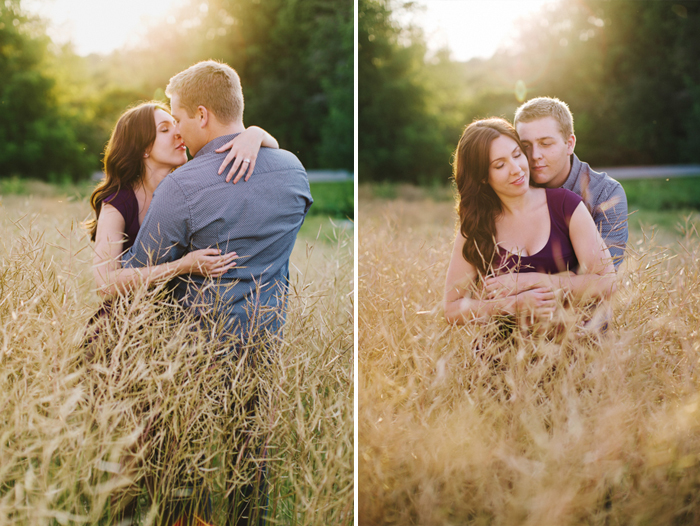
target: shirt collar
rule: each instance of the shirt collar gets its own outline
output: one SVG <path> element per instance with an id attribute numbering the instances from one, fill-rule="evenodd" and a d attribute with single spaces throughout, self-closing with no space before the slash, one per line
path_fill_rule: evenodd
<path id="1" fill-rule="evenodd" d="M 240 132 L 233 134 L 225 135 L 217 137 L 209 142 L 204 146 L 200 149 L 194 157 L 195 159 L 203 155 L 210 153 L 219 148 L 240 134 Z"/>
<path id="2" fill-rule="evenodd" d="M 572 153 L 571 157 L 571 168 L 568 176 L 566 180 L 562 185 L 562 189 L 563 188 L 574 191 L 574 188 L 579 178 L 582 167 L 582 163 L 574 153 Z"/>

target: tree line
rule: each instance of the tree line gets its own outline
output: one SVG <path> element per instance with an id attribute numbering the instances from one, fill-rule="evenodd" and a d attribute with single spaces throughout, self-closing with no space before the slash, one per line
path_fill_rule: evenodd
<path id="1" fill-rule="evenodd" d="M 451 174 L 450 156 L 464 127 L 475 119 L 498 115 L 512 121 L 515 109 L 523 101 L 536 96 L 554 96 L 568 103 L 574 115 L 577 139 L 576 154 L 594 166 L 665 164 L 697 162 L 700 149 L 700 38 L 700 4 L 692 1 L 562 0 L 519 22 L 514 44 L 496 53 L 493 57 L 462 62 L 452 60 L 448 49 L 428 54 L 423 33 L 416 27 L 400 26 L 396 13 L 413 7 L 413 3 L 396 0 L 359 0 L 358 56 L 359 60 L 359 174 L 362 181 L 446 182 Z"/>
<path id="2" fill-rule="evenodd" d="M 353 0 L 191 0 L 176 12 L 165 14 L 137 45 L 105 55 L 78 56 L 70 45 L 57 46 L 46 35 L 46 22 L 28 14 L 21 0 L 4 0 L 0 8 L 0 177 L 20 176 L 52 181 L 83 179 L 99 167 L 104 146 L 119 115 L 131 105 L 144 100 L 167 100 L 163 91 L 170 77 L 200 60 L 217 59 L 234 67 L 241 77 L 246 104 L 244 118 L 246 125 L 256 124 L 269 130 L 284 148 L 294 152 L 308 168 L 353 169 L 354 152 L 353 81 Z"/>

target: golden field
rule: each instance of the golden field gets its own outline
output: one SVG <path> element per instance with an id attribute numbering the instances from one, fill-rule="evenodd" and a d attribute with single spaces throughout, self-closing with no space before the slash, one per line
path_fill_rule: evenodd
<path id="1" fill-rule="evenodd" d="M 91 273 L 92 249 L 79 225 L 89 215 L 86 199 L 64 197 L 40 186 L 33 196 L 0 196 L 0 365 L 0 525 L 114 524 L 119 499 L 138 498 L 140 524 L 160 524 L 164 502 L 171 502 L 183 480 L 205 485 L 212 498 L 214 524 L 225 524 L 225 495 L 256 479 L 261 460 L 265 458 L 269 491 L 267 524 L 316 525 L 353 524 L 353 423 L 352 232 L 314 218 L 299 237 L 292 257 L 288 315 L 284 340 L 263 358 L 257 348 L 245 348 L 238 356 L 219 350 L 191 319 L 174 324 L 167 308 L 152 301 L 155 293 L 140 292 L 115 308 L 115 322 L 100 333 L 96 354 L 88 358 L 82 345 L 87 322 L 99 305 Z"/>
<path id="2" fill-rule="evenodd" d="M 495 325 L 450 326 L 444 320 L 441 309 L 444 282 L 454 237 L 456 216 L 452 202 L 435 202 L 419 191 L 403 188 L 396 200 L 377 199 L 361 187 L 359 216 L 358 455 L 359 523 L 364 526 L 385 524 L 408 525 L 673 525 L 700 524 L 700 241 L 694 222 L 679 217 L 679 230 L 653 233 L 653 229 L 639 226 L 640 214 L 632 215 L 629 248 L 613 303 L 609 328 L 603 335 L 583 330 L 580 316 L 557 338 L 516 333 L 510 338 L 501 337 Z"/>

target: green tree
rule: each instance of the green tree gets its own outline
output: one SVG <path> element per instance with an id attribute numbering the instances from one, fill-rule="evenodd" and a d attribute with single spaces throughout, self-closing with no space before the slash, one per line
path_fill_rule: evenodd
<path id="1" fill-rule="evenodd" d="M 56 95 L 54 78 L 46 74 L 48 39 L 43 36 L 43 27 L 40 21 L 27 17 L 21 9 L 19 0 L 7 0 L 0 7 L 0 108 L 0 144 L 0 176 L 20 175 L 47 180 L 74 179 L 82 177 L 88 173 L 94 160 L 86 151 L 86 145 L 80 141 L 76 132 L 77 123 L 73 116 L 59 105 Z"/>
<path id="2" fill-rule="evenodd" d="M 227 63 L 236 69 L 241 77 L 246 104 L 244 117 L 247 125 L 256 124 L 269 130 L 279 141 L 281 146 L 297 154 L 307 168 L 340 168 L 352 170 L 354 161 L 353 4 L 352 0 L 192 0 L 160 22 L 159 27 L 165 26 L 165 31 L 150 31 L 136 49 L 116 52 L 106 60 L 101 73 L 112 85 L 130 79 L 125 87 L 137 92 L 154 93 L 164 88 L 171 76 L 200 60 L 216 59 Z"/>
<path id="3" fill-rule="evenodd" d="M 574 114 L 578 141 L 577 152 L 588 161 L 596 165 L 677 163 L 695 160 L 700 141 L 697 125 L 700 107 L 700 71 L 696 59 L 700 50 L 700 6 L 695 2 L 639 2 L 628 0 L 589 0 L 585 2 L 563 2 L 524 24 L 517 55 L 520 72 L 530 89 L 530 96 L 545 95 L 556 96 L 568 102 Z"/>
<path id="4" fill-rule="evenodd" d="M 358 107 L 359 170 L 362 180 L 386 180 L 410 182 L 425 182 L 437 177 L 446 181 L 450 173 L 447 167 L 452 146 L 448 145 L 440 119 L 430 113 L 428 101 L 431 95 L 425 80 L 424 71 L 425 44 L 421 33 L 414 28 L 400 28 L 391 15 L 394 7 L 392 0 L 360 0 L 358 14 L 358 64 L 359 84 Z"/>

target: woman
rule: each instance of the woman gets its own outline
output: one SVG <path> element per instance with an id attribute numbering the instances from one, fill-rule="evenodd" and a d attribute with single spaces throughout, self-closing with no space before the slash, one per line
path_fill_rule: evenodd
<path id="1" fill-rule="evenodd" d="M 192 273 L 216 278 L 224 274 L 235 265 L 236 253 L 221 254 L 219 249 L 212 248 L 195 251 L 174 262 L 150 267 L 129 269 L 121 268 L 120 258 L 133 244 L 157 186 L 170 172 L 187 161 L 186 148 L 177 130 L 176 123 L 165 106 L 157 102 L 148 102 L 128 110 L 120 117 L 107 145 L 104 160 L 105 178 L 92 193 L 91 202 L 96 217 L 86 224 L 95 247 L 94 265 L 93 270 L 99 293 L 105 297 L 127 291 L 138 283 L 154 284 L 182 274 Z M 261 128 L 251 127 L 215 152 L 230 150 L 219 169 L 220 174 L 235 156 L 235 160 L 226 180 L 228 182 L 240 166 L 234 184 L 247 173 L 246 180 L 251 176 L 260 146 L 278 148 L 278 142 Z"/>
<path id="2" fill-rule="evenodd" d="M 465 129 L 455 153 L 454 176 L 459 194 L 458 208 L 460 227 L 455 242 L 447 275 L 444 306 L 446 319 L 452 323 L 463 323 L 496 315 L 510 315 L 542 321 L 550 320 L 557 304 L 555 294 L 561 291 L 575 301 L 599 300 L 612 294 L 615 288 L 615 273 L 609 252 L 596 228 L 593 220 L 579 196 L 565 189 L 531 188 L 528 162 L 515 129 L 504 119 L 492 118 L 474 122 Z"/>
<path id="3" fill-rule="evenodd" d="M 220 250 L 212 248 L 192 252 L 173 262 L 150 267 L 129 269 L 122 268 L 120 258 L 133 244 L 158 184 L 173 170 L 187 162 L 186 149 L 173 118 L 165 106 L 157 102 L 142 103 L 125 112 L 117 122 L 106 148 L 104 160 L 105 178 L 92 193 L 91 202 L 96 217 L 86 224 L 95 247 L 93 271 L 100 295 L 107 297 L 107 301 L 91 320 L 92 332 L 86 343 L 93 344 L 95 331 L 99 331 L 98 319 L 107 320 L 111 307 L 111 297 L 128 291 L 140 283 L 151 285 L 178 275 L 192 273 L 215 278 L 224 274 L 235 265 L 236 253 L 221 254 Z M 251 127 L 216 151 L 220 153 L 230 149 L 219 170 L 220 175 L 235 157 L 226 182 L 238 171 L 234 184 L 245 175 L 246 181 L 253 171 L 260 146 L 278 148 L 278 142 L 261 128 Z M 114 494 L 112 509 L 121 524 L 132 524 L 138 502 L 133 494 Z M 121 467 L 128 472 L 136 461 L 128 454 Z"/>

